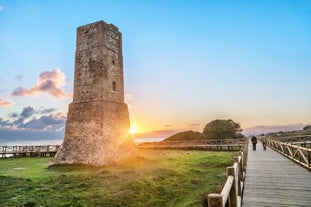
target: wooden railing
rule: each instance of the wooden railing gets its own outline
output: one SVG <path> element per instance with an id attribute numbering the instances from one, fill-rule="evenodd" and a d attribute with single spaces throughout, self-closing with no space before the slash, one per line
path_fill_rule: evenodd
<path id="1" fill-rule="evenodd" d="M 186 140 L 170 141 L 166 141 L 150 143 L 141 143 L 137 145 L 138 148 L 145 149 L 195 149 L 216 150 L 239 150 L 243 147 L 245 142 L 245 138 L 241 139 L 217 139 L 195 140 Z"/>
<path id="2" fill-rule="evenodd" d="M 16 156 L 20 156 L 24 157 L 29 156 L 33 157 L 34 156 L 40 156 L 44 157 L 48 155 L 50 156 L 54 156 L 56 153 L 59 147 L 59 145 L 42 145 L 38 146 L 0 146 L 0 154 L 2 157 L 6 157 L 7 155 Z"/>
<path id="3" fill-rule="evenodd" d="M 281 142 L 284 143 L 289 143 L 293 145 L 298 145 L 302 147 L 310 146 L 311 144 L 311 135 L 302 135 L 300 136 L 293 136 L 277 137 L 273 137 L 269 136 L 268 139 Z"/>
<path id="4" fill-rule="evenodd" d="M 227 179 L 225 184 L 220 194 L 218 193 L 212 193 L 208 195 L 208 207 L 223 207 L 227 206 L 232 207 L 240 207 L 243 195 L 244 184 L 246 173 L 246 169 L 248 149 L 248 138 L 244 143 L 244 145 L 242 149 L 237 154 L 238 156 L 233 157 L 234 162 L 233 166 L 227 167 Z"/>
<path id="5" fill-rule="evenodd" d="M 298 145 L 294 144 L 279 142 L 281 141 L 277 141 L 270 139 L 268 139 L 267 142 L 268 146 L 280 153 L 286 157 L 294 161 L 304 167 L 310 170 L 311 170 L 311 150 L 308 146 L 306 147 L 302 147 Z"/>

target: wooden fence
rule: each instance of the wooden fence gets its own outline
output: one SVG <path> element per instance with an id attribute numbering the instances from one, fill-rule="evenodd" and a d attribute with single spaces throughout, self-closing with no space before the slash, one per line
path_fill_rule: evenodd
<path id="1" fill-rule="evenodd" d="M 44 157 L 49 156 L 54 157 L 59 147 L 59 145 L 42 145 L 40 146 L 0 146 L 0 154 L 2 158 L 9 156 L 20 157 L 25 157 L 29 156 L 32 157 L 39 156 Z"/>
<path id="2" fill-rule="evenodd" d="M 167 141 L 148 143 L 141 143 L 137 145 L 138 148 L 143 149 L 174 149 L 205 150 L 226 150 L 231 151 L 235 150 L 237 151 L 241 149 L 244 146 L 245 142 L 245 138 L 241 139 L 218 139 L 196 140 L 183 140 L 171 141 Z"/>
<path id="3" fill-rule="evenodd" d="M 277 137 L 273 137 L 269 136 L 268 139 L 281 142 L 284 143 L 289 143 L 293 145 L 298 145 L 302 147 L 310 146 L 311 144 L 311 135 L 301 135 L 299 136 L 293 136 Z"/>
<path id="4" fill-rule="evenodd" d="M 212 193 L 208 195 L 208 207 L 223 207 L 227 206 L 232 207 L 241 207 L 245 179 L 246 173 L 246 169 L 248 149 L 248 138 L 244 143 L 243 148 L 237 154 L 238 156 L 233 157 L 234 162 L 233 166 L 227 167 L 227 179 L 225 184 L 220 194 L 218 193 Z"/>
<path id="5" fill-rule="evenodd" d="M 311 149 L 308 147 L 310 146 L 302 147 L 296 144 L 286 143 L 278 141 L 272 140 L 273 139 L 268 139 L 267 142 L 268 146 L 269 146 L 276 151 L 280 153 L 286 157 L 292 160 L 306 168 L 310 170 L 311 170 Z"/>

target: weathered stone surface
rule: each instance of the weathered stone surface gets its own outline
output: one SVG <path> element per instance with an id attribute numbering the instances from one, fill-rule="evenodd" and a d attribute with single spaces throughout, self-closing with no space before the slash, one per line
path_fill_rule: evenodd
<path id="1" fill-rule="evenodd" d="M 135 146 L 131 137 L 128 132 L 130 126 L 129 115 L 127 106 L 124 102 L 123 60 L 122 53 L 122 38 L 118 28 L 111 24 L 100 21 L 77 28 L 77 39 L 75 63 L 74 86 L 74 93 L 73 102 L 69 105 L 64 142 L 58 151 L 53 161 L 55 163 L 76 163 L 98 165 L 102 165 L 128 158 L 135 155 Z"/>

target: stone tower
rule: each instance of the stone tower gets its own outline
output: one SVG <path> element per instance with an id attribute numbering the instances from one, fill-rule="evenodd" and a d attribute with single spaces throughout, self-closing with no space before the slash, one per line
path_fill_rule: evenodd
<path id="1" fill-rule="evenodd" d="M 77 34 L 75 60 L 74 87 L 73 101 L 69 106 L 66 127 L 65 138 L 53 161 L 55 163 L 76 163 L 98 165 L 102 165 L 131 157 L 135 152 L 135 145 L 129 133 L 129 129 L 130 125 L 128 108 L 124 101 L 123 59 L 122 54 L 122 37 L 116 26 L 101 21 L 78 27 Z"/>

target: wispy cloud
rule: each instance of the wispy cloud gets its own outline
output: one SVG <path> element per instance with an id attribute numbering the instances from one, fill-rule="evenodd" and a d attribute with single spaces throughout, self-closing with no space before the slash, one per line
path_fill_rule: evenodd
<path id="1" fill-rule="evenodd" d="M 57 110 L 56 108 L 52 108 L 44 109 L 42 106 L 39 110 L 39 113 L 42 114 L 48 114 L 53 112 Z"/>
<path id="2" fill-rule="evenodd" d="M 7 107 L 14 105 L 14 102 L 13 101 L 1 98 L 0 99 L 0 107 L 4 107 L 2 108 Z"/>
<path id="3" fill-rule="evenodd" d="M 71 94 L 66 94 L 60 87 L 66 84 L 65 79 L 65 75 L 59 70 L 61 69 L 56 68 L 56 69 L 49 71 L 42 72 L 39 76 L 39 77 L 36 83 L 33 87 L 29 88 L 21 87 L 17 88 L 13 91 L 12 96 L 21 96 L 34 95 L 43 92 L 49 93 L 51 95 L 56 98 L 59 98 L 71 96 Z"/>
<path id="4" fill-rule="evenodd" d="M 1 4 L 0 7 L 0 12 L 4 10 L 4 8 Z"/>

